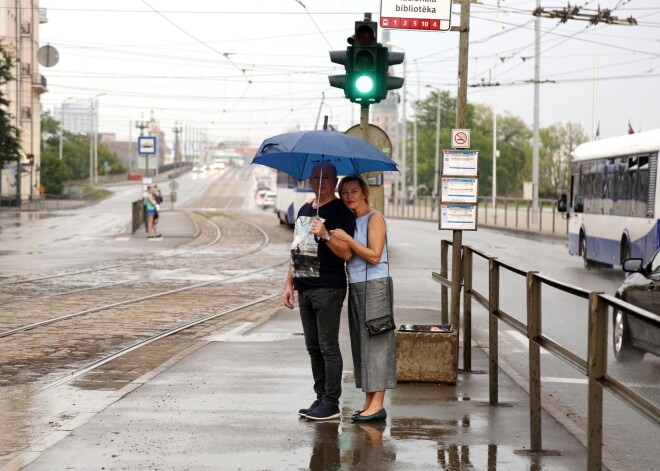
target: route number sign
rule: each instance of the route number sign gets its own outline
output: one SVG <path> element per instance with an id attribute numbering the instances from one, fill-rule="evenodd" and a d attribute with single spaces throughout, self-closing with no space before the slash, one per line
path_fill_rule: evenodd
<path id="1" fill-rule="evenodd" d="M 452 129 L 452 135 L 451 144 L 452 148 L 470 148 L 470 129 Z"/>
<path id="2" fill-rule="evenodd" d="M 381 0 L 380 21 L 380 27 L 388 29 L 400 29 L 420 31 L 449 31 L 451 27 L 451 12 L 452 0 L 429 0 L 422 2 L 413 2 L 409 0 Z"/>

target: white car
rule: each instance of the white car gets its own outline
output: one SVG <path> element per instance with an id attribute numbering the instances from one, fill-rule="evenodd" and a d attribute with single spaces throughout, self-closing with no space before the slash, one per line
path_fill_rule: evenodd
<path id="1" fill-rule="evenodd" d="M 262 207 L 264 209 L 268 207 L 274 207 L 275 203 L 276 194 L 270 190 L 259 190 L 255 195 L 255 203 L 258 207 Z"/>

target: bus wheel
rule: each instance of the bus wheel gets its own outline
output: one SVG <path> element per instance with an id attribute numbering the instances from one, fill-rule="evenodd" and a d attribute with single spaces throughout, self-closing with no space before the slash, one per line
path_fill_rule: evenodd
<path id="1" fill-rule="evenodd" d="M 645 353 L 629 345 L 629 336 L 627 322 L 626 318 L 623 312 L 615 308 L 613 314 L 614 319 L 613 334 L 613 349 L 615 358 L 620 362 L 633 361 L 637 361 L 641 360 Z"/>
<path id="2" fill-rule="evenodd" d="M 595 263 L 587 258 L 586 239 L 587 238 L 583 236 L 580 240 L 580 250 L 583 260 L 583 262 L 585 270 L 589 270 L 593 268 L 595 265 Z"/>

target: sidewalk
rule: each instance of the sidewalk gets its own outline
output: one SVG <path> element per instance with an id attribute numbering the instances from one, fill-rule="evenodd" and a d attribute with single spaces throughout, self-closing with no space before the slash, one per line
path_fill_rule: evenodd
<path id="1" fill-rule="evenodd" d="M 32 471 L 60 469 L 77 470 L 99 469 L 158 470 L 290 470 L 294 469 L 327 470 L 411 470 L 430 469 L 461 470 L 578 470 L 586 468 L 586 452 L 577 440 L 547 414 L 543 413 L 543 448 L 558 453 L 533 456 L 524 452 L 529 446 L 528 396 L 501 370 L 499 378 L 500 406 L 488 406 L 487 358 L 481 348 L 473 348 L 473 373 L 459 373 L 456 385 L 404 383 L 386 395 L 387 422 L 381 424 L 355 425 L 349 420 L 353 410 L 361 404 L 362 395 L 353 385 L 347 321 L 342 322 L 341 345 L 344 356 L 344 373 L 341 421 L 314 422 L 299 418 L 296 411 L 314 400 L 311 374 L 298 313 L 281 309 L 262 325 L 240 325 L 228 332 L 219 332 L 191 348 L 186 356 L 164 365 L 120 390 L 112 404 L 85 422 L 74 419 L 70 426 L 53 433 L 64 437 L 42 453 L 34 448 L 22 455 L 25 460 L 36 459 L 24 469 Z M 437 312 L 397 308 L 398 323 L 437 323 Z"/>

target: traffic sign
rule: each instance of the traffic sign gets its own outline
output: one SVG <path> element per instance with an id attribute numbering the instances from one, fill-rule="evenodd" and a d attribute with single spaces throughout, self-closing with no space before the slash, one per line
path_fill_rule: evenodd
<path id="1" fill-rule="evenodd" d="M 156 137 L 138 137 L 138 154 L 156 154 Z"/>
<path id="2" fill-rule="evenodd" d="M 470 148 L 470 129 L 452 129 L 451 147 L 456 148 Z"/>
<path id="3" fill-rule="evenodd" d="M 438 0 L 426 2 L 420 5 L 419 2 L 411 2 L 408 0 L 381 0 L 380 21 L 380 27 L 390 29 L 400 29 L 420 31 L 449 31 L 451 27 L 451 12 L 452 0 Z"/>

